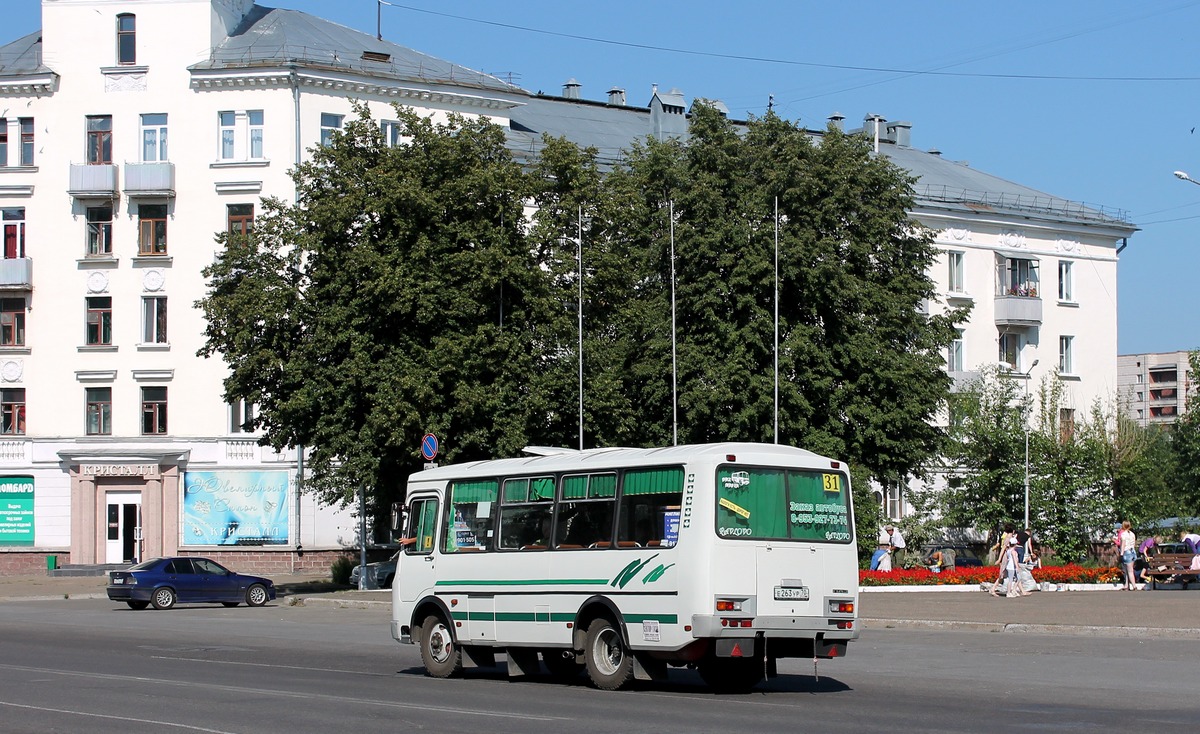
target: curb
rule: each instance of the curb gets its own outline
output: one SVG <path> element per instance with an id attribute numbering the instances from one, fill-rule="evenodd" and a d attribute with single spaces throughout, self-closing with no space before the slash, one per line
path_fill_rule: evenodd
<path id="1" fill-rule="evenodd" d="M 317 597 L 290 596 L 279 600 L 281 603 L 290 606 L 314 607 L 323 606 L 334 608 L 361 609 L 391 609 L 391 601 L 362 600 L 335 598 Z"/>
<path id="2" fill-rule="evenodd" d="M 1010 623 L 992 623 L 957 621 L 910 620 L 902 619 L 859 619 L 860 628 L 885 630 L 889 629 L 960 630 L 983 632 L 1077 636 L 1100 636 L 1126 638 L 1155 638 L 1200 640 L 1200 629 L 1190 628 L 1166 628 L 1098 626 Z"/>

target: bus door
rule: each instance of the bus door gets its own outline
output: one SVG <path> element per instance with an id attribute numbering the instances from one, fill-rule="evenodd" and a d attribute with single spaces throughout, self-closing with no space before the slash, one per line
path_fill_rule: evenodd
<path id="1" fill-rule="evenodd" d="M 393 584 L 398 587 L 400 601 L 412 603 L 432 593 L 436 576 L 436 530 L 439 513 L 439 498 L 435 495 L 411 497 L 402 540 L 404 557 L 399 565 Z"/>

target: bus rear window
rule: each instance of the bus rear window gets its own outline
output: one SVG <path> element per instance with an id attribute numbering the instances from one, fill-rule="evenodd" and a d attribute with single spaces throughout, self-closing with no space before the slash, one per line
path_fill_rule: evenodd
<path id="1" fill-rule="evenodd" d="M 853 541 L 849 509 L 849 486 L 846 478 L 842 473 L 771 468 L 726 466 L 718 469 L 716 477 L 716 532 L 720 537 L 734 539 L 820 541 L 847 543 Z"/>

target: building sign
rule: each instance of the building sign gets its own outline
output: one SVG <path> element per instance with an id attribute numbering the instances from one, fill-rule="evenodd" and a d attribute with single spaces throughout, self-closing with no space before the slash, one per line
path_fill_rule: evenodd
<path id="1" fill-rule="evenodd" d="M 184 474 L 182 538 L 181 544 L 185 546 L 233 545 L 250 546 L 289 544 L 288 473 L 283 471 L 189 471 Z"/>
<path id="2" fill-rule="evenodd" d="M 79 474 L 100 477 L 132 477 L 157 478 L 161 472 L 158 464 L 80 464 Z"/>
<path id="3" fill-rule="evenodd" d="M 0 546 L 34 546 L 34 481 L 32 477 L 0 477 Z"/>

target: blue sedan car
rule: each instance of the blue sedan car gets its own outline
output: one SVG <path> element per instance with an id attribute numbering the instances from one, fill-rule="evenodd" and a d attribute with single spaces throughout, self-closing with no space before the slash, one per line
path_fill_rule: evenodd
<path id="1" fill-rule="evenodd" d="M 148 560 L 123 571 L 110 571 L 107 589 L 108 598 L 113 601 L 123 601 L 131 608 L 141 610 L 152 604 L 157 609 L 168 609 L 179 603 L 220 603 L 228 607 L 236 607 L 243 601 L 250 606 L 261 606 L 276 598 L 276 590 L 271 579 L 236 573 L 209 559 L 196 557 L 169 557 Z"/>

